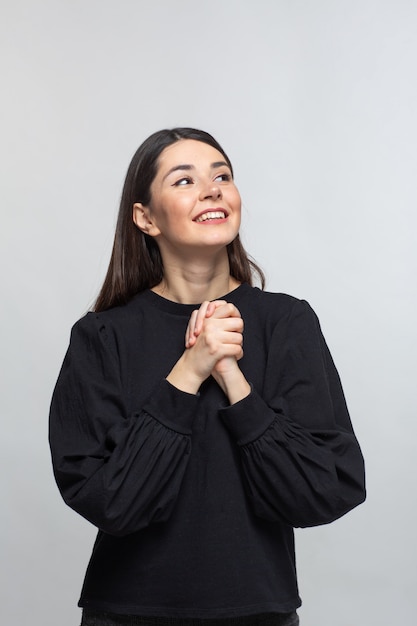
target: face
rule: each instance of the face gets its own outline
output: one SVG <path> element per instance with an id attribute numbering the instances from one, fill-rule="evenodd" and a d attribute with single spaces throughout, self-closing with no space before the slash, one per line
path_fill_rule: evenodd
<path id="1" fill-rule="evenodd" d="M 148 205 L 134 204 L 133 219 L 140 230 L 155 238 L 163 255 L 167 252 L 178 254 L 185 254 L 189 251 L 226 247 L 236 236 L 240 227 L 241 204 L 240 196 L 232 178 L 230 169 L 221 153 L 211 146 L 199 141 L 186 139 L 177 142 L 164 149 L 159 158 L 157 174 L 151 186 L 151 200 Z"/>

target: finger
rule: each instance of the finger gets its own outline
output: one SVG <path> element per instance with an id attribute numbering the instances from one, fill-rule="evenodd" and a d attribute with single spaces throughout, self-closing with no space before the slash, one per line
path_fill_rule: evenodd
<path id="1" fill-rule="evenodd" d="M 220 335 L 219 340 L 222 344 L 241 345 L 243 344 L 243 336 L 240 332 L 232 331 L 226 331 Z"/>
<path id="2" fill-rule="evenodd" d="M 225 303 L 220 305 L 219 305 L 213 313 L 213 317 L 219 318 L 223 318 L 232 317 L 241 318 L 240 312 L 236 306 L 231 303 Z"/>
<path id="3" fill-rule="evenodd" d="M 220 358 L 229 357 L 233 357 L 237 360 L 241 359 L 243 355 L 243 350 L 242 345 L 229 343 L 224 345 L 223 348 Z"/>
<path id="4" fill-rule="evenodd" d="M 211 308 L 211 301 L 204 301 L 196 312 L 196 315 L 194 321 L 194 326 L 192 329 L 193 335 L 198 336 L 202 329 L 204 320 L 207 314 L 207 310 Z"/>
<path id="5" fill-rule="evenodd" d="M 204 319 L 211 316 L 215 309 L 220 303 L 220 301 L 204 301 L 199 308 L 192 312 L 188 326 L 187 330 L 188 334 L 188 342 L 191 346 L 195 343 L 196 337 L 200 334 L 203 327 Z"/>
<path id="6" fill-rule="evenodd" d="M 216 309 L 220 306 L 227 304 L 225 300 L 218 300 L 214 301 L 205 301 L 201 304 L 200 308 L 193 311 L 190 318 L 186 331 L 185 343 L 186 347 L 190 347 L 195 344 L 196 338 L 201 332 L 203 325 L 205 319 L 211 316 Z"/>
<path id="7" fill-rule="evenodd" d="M 215 310 L 220 306 L 226 304 L 226 301 L 220 300 L 214 301 L 204 301 L 198 310 L 193 332 L 195 336 L 198 336 L 201 332 L 204 324 L 204 320 L 212 316 Z"/>
<path id="8" fill-rule="evenodd" d="M 206 322 L 205 329 L 206 333 L 214 333 L 224 331 L 232 331 L 242 333 L 244 329 L 244 322 L 242 318 L 238 317 L 228 317 L 219 319 L 215 318 L 212 318 Z"/>
<path id="9" fill-rule="evenodd" d="M 228 303 L 224 300 L 216 300 L 209 302 L 209 306 L 206 314 L 206 318 L 213 314 L 215 310 L 221 306 L 225 305 Z"/>
<path id="10" fill-rule="evenodd" d="M 195 344 L 196 337 L 194 333 L 195 321 L 197 317 L 198 311 L 199 310 L 194 310 L 191 315 L 187 326 L 185 338 L 185 346 L 188 348 Z"/>
<path id="11" fill-rule="evenodd" d="M 211 339 L 207 342 L 208 354 L 213 357 L 215 361 L 226 356 L 235 356 L 241 353 L 243 342 L 243 337 L 240 333 L 232 332 L 222 332 L 213 339 Z"/>

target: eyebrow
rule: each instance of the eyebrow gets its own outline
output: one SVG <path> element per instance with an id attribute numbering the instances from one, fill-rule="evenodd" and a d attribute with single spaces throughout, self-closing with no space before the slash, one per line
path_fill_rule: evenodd
<path id="1" fill-rule="evenodd" d="M 171 174 L 176 171 L 189 171 L 194 169 L 196 168 L 192 165 L 188 164 L 180 164 L 173 167 L 167 172 L 163 178 L 164 181 L 170 174 Z M 230 167 L 226 161 L 216 161 L 211 164 L 211 169 L 215 169 L 222 166 L 226 166 L 229 170 L 231 168 Z"/>

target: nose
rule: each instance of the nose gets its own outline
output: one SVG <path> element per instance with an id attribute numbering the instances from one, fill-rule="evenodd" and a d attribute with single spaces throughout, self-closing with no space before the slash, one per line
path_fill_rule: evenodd
<path id="1" fill-rule="evenodd" d="M 207 185 L 203 186 L 200 195 L 200 199 L 209 199 L 211 198 L 216 200 L 222 197 L 222 192 L 220 187 L 217 182 L 211 181 Z"/>

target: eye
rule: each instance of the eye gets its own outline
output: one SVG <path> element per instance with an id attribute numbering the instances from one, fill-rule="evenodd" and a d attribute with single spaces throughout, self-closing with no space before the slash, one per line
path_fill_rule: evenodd
<path id="1" fill-rule="evenodd" d="M 189 184 L 192 184 L 193 180 L 189 177 L 184 177 L 182 178 L 181 178 L 174 183 L 173 186 L 185 186 Z"/>
<path id="2" fill-rule="evenodd" d="M 231 176 L 229 173 L 223 173 L 218 175 L 217 175 L 214 180 L 220 182 L 226 182 L 230 181 L 232 177 Z"/>

